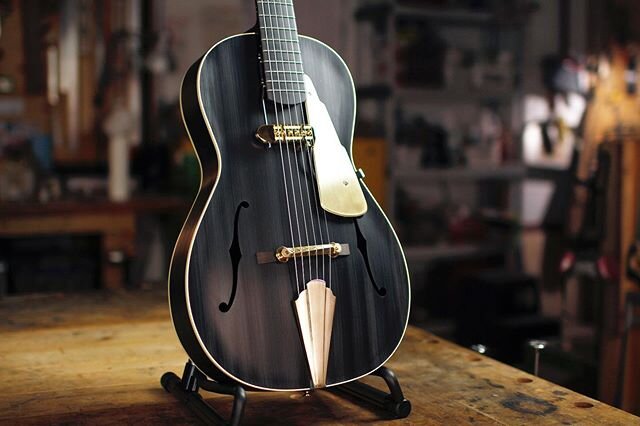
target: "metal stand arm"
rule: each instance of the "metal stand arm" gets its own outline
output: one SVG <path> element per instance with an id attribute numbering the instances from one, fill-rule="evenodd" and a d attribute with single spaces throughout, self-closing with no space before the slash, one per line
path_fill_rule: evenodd
<path id="1" fill-rule="evenodd" d="M 411 413 L 411 402 L 405 399 L 401 388 L 395 373 L 391 370 L 385 367 L 381 367 L 370 375 L 372 375 L 383 378 L 389 390 L 389 394 L 378 389 L 358 381 L 348 383 L 335 388 L 335 392 L 342 392 L 376 407 L 386 411 L 397 418 L 405 418 Z"/>
<path id="2" fill-rule="evenodd" d="M 172 394 L 206 424 L 225 426 L 237 426 L 241 422 L 246 402 L 246 391 L 239 385 L 226 385 L 207 379 L 195 366 L 191 361 L 187 361 L 181 380 L 179 377 L 172 372 L 168 372 L 163 375 L 161 379 L 161 384 L 168 392 Z M 199 388 L 215 393 L 228 395 L 232 395 L 234 399 L 231 417 L 227 422 L 216 410 L 204 401 L 198 392 Z"/>

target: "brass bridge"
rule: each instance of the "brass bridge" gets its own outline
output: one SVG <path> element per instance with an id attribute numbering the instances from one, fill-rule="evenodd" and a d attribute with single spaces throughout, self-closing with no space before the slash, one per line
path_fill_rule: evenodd
<path id="1" fill-rule="evenodd" d="M 313 128 L 309 125 L 262 125 L 257 129 L 255 137 L 264 144 L 287 143 L 304 142 L 309 146 L 313 146 L 314 140 L 314 135 Z"/>
<path id="2" fill-rule="evenodd" d="M 285 263 L 294 258 L 301 257 L 320 256 L 327 255 L 333 258 L 350 254 L 349 244 L 344 243 L 342 244 L 333 242 L 328 244 L 292 247 L 279 247 L 275 252 L 258 252 L 256 255 L 258 264 L 262 264 L 276 262 Z"/>

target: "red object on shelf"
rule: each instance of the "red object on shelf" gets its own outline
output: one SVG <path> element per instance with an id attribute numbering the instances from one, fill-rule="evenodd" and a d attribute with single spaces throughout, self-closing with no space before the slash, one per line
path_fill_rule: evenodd
<path id="1" fill-rule="evenodd" d="M 559 270 L 562 274 L 566 274 L 570 272 L 573 267 L 575 266 L 576 258 L 575 254 L 571 251 L 566 251 L 568 252 L 565 252 L 561 259 L 559 266 Z"/>
<path id="2" fill-rule="evenodd" d="M 462 243 L 472 241 L 476 241 L 484 239 L 486 235 L 486 224 L 474 216 L 467 216 L 463 217 L 457 216 L 459 217 L 453 217 L 449 223 L 448 227 L 449 235 L 449 241 L 453 243 Z"/>

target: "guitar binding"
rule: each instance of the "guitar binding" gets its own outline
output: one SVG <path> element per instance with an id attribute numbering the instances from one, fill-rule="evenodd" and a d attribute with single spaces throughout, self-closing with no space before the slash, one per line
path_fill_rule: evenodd
<path id="1" fill-rule="evenodd" d="M 186 363 L 181 379 L 174 372 L 165 372 L 161 378 L 161 383 L 165 390 L 171 394 L 197 417 L 206 424 L 232 426 L 236 426 L 241 424 L 247 399 L 247 392 L 240 384 L 224 384 L 208 379 L 190 360 Z M 359 402 L 376 408 L 385 412 L 394 418 L 405 418 L 411 413 L 411 403 L 404 396 L 398 380 L 394 372 L 384 366 L 370 374 L 382 378 L 389 389 L 388 393 L 358 381 L 349 382 L 329 389 L 336 394 L 346 396 L 353 402 Z M 233 396 L 233 406 L 230 418 L 225 420 L 216 410 L 203 399 L 199 392 L 200 389 L 213 393 Z"/>

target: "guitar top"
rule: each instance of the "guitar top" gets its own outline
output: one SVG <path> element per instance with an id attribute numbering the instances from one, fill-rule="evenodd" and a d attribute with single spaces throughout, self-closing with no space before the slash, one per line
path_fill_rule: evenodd
<path id="1" fill-rule="evenodd" d="M 203 171 L 200 189 L 174 248 L 169 277 L 170 306 L 176 333 L 190 358 L 202 372 L 217 381 L 239 383 L 251 389 L 276 390 L 304 390 L 327 387 L 358 379 L 382 366 L 397 349 L 406 329 L 410 303 L 409 277 L 405 258 L 394 230 L 353 165 L 351 150 L 356 104 L 354 85 L 344 61 L 330 47 L 315 39 L 298 35 L 292 0 L 257 1 L 258 30 L 233 36 L 216 43 L 186 72 L 181 89 L 181 108 L 184 122 Z"/>

